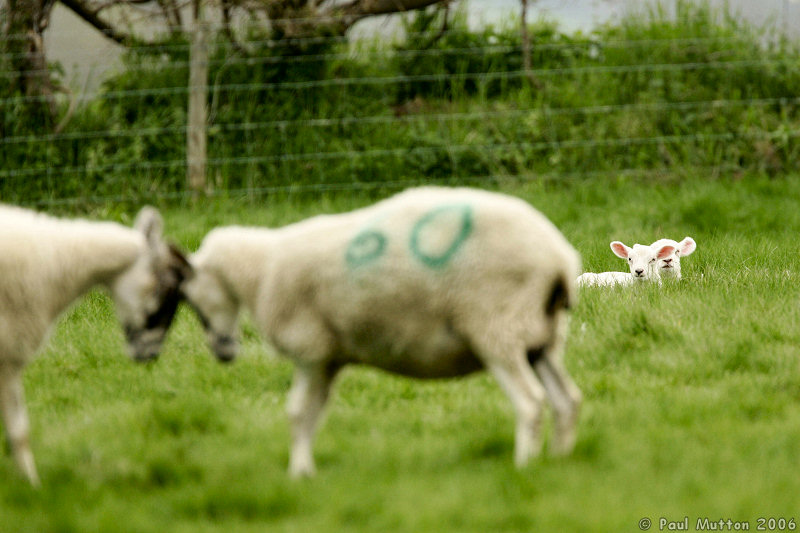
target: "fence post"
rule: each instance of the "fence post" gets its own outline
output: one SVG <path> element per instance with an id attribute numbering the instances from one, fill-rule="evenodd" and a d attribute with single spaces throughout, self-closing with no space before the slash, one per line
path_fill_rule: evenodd
<path id="1" fill-rule="evenodd" d="M 194 22 L 191 38 L 188 112 L 187 133 L 187 179 L 189 190 L 196 194 L 207 192 L 206 174 L 207 152 L 207 105 L 208 83 L 208 54 L 202 0 L 193 0 Z"/>

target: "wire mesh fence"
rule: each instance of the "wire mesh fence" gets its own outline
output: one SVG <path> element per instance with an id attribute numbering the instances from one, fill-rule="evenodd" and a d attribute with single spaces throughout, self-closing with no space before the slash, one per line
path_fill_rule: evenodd
<path id="1" fill-rule="evenodd" d="M 546 23 L 533 28 L 532 69 L 523 69 L 522 46 L 516 28 L 472 30 L 457 26 L 436 35 L 409 31 L 401 39 L 353 41 L 339 37 L 281 40 L 253 36 L 235 50 L 220 35 L 211 39 L 208 62 L 206 193 L 254 196 L 278 192 L 351 191 L 396 188 L 423 183 L 491 184 L 508 180 L 675 179 L 682 176 L 737 176 L 748 173 L 789 174 L 797 170 L 800 129 L 800 72 L 796 67 L 800 58 L 795 43 L 756 31 L 730 18 L 717 23 L 689 24 L 685 21 L 633 20 L 586 35 L 565 35 Z M 128 49 L 123 69 L 107 78 L 99 89 L 55 98 L 56 114 L 75 113 L 58 133 L 47 120 L 32 121 L 30 109 L 46 105 L 48 98 L 0 89 L 3 122 L 0 143 L 0 200 L 25 204 L 54 205 L 132 201 L 178 200 L 196 195 L 186 185 L 190 47 L 186 43 Z M 0 87 L 12 87 L 21 73 L 11 68 L 15 54 L 0 53 Z"/>

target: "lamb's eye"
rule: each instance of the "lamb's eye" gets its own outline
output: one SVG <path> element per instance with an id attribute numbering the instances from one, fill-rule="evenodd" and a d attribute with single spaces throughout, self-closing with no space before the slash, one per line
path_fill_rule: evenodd
<path id="1" fill-rule="evenodd" d="M 654 262 L 657 260 L 654 258 L 650 260 L 650 263 Z"/>
<path id="2" fill-rule="evenodd" d="M 629 262 L 632 261 L 632 258 L 629 257 L 628 260 Z"/>

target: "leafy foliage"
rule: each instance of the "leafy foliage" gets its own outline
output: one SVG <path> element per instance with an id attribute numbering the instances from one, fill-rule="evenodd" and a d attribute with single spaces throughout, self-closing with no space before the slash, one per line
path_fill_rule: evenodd
<path id="1" fill-rule="evenodd" d="M 635 175 L 647 179 L 680 179 L 684 175 L 737 176 L 749 171 L 774 176 L 798 171 L 800 72 L 794 67 L 800 59 L 798 45 L 703 4 L 679 0 L 671 11 L 656 4 L 587 35 L 562 33 L 553 23 L 539 22 L 531 26 L 533 71 L 522 70 L 519 29 L 512 25 L 469 30 L 462 12 L 443 33 L 439 11 L 421 12 L 405 24 L 407 38 L 397 43 L 348 44 L 330 38 L 277 42 L 258 29 L 249 30 L 246 51 L 235 49 L 221 36 L 214 36 L 210 65 L 208 182 L 218 192 L 361 186 L 432 180 L 449 183 L 491 182 L 507 179 L 579 179 Z M 3 107 L 5 138 L 0 158 L 0 194 L 5 201 L 33 203 L 62 198 L 167 198 L 184 192 L 188 44 L 175 36 L 159 47 L 133 47 L 125 56 L 125 70 L 106 81 L 98 97 L 84 104 L 63 135 L 42 138 L 43 122 L 27 115 L 24 100 L 12 99 Z"/>

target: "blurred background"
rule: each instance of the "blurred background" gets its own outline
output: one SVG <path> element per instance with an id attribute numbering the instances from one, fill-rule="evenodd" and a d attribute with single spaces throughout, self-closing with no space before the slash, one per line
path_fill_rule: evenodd
<path id="1" fill-rule="evenodd" d="M 800 4 L 787 0 L 746 1 L 508 0 L 289 1 L 67 0 L 38 2 L 3 0 L 0 40 L 0 197 L 2 201 L 41 206 L 177 200 L 205 195 L 228 195 L 254 198 L 277 191 L 304 192 L 400 188 L 421 183 L 490 185 L 512 181 L 630 178 L 663 181 L 705 177 L 791 174 L 797 171 L 799 70 L 797 41 Z"/>

